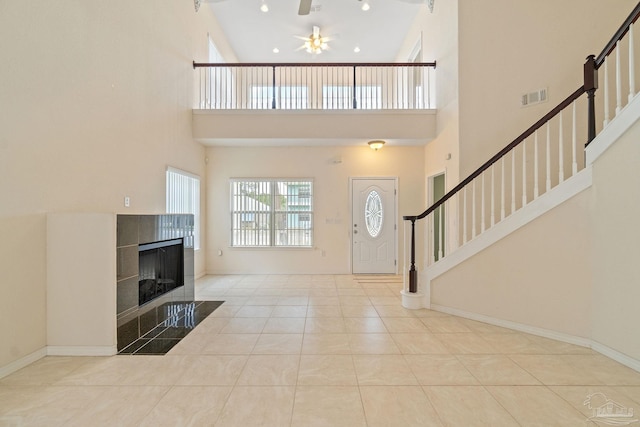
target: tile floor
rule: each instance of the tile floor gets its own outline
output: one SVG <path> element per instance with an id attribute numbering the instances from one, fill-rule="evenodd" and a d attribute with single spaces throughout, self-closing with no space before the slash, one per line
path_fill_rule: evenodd
<path id="1" fill-rule="evenodd" d="M 400 285 L 396 278 L 365 278 L 347 275 L 345 276 L 207 276 L 196 283 L 197 299 L 226 301 L 165 356 L 48 357 L 0 380 L 0 426 L 335 426 L 591 426 L 592 409 L 582 403 L 593 393 L 592 408 L 605 402 L 603 396 L 625 407 L 640 411 L 640 374 L 590 350 L 428 310 L 411 311 L 403 309 L 398 298 Z"/>

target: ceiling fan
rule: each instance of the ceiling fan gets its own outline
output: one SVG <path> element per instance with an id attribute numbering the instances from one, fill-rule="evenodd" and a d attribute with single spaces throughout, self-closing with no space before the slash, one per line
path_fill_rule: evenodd
<path id="1" fill-rule="evenodd" d="M 319 54 L 328 49 L 328 43 L 331 39 L 327 37 L 323 37 L 320 33 L 320 28 L 317 26 L 312 26 L 312 33 L 308 37 L 294 36 L 304 41 L 304 44 L 297 50 L 305 49 L 309 53 L 315 54 Z"/>
<path id="2" fill-rule="evenodd" d="M 311 9 L 312 1 L 313 0 L 300 0 L 299 8 L 298 13 L 300 15 L 309 15 Z"/>

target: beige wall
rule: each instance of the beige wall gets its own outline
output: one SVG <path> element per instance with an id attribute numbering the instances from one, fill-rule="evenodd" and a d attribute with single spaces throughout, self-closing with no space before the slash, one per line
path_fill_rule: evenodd
<path id="1" fill-rule="evenodd" d="M 582 85 L 582 65 L 589 54 L 598 54 L 638 2 L 634 0 L 601 1 L 597 0 L 546 0 L 536 1 L 489 0 L 459 2 L 459 23 L 460 162 L 461 178 L 469 174 L 575 90 Z M 521 94 L 547 87 L 550 101 L 525 108 L 520 107 Z"/>
<path id="2" fill-rule="evenodd" d="M 640 199 L 638 195 L 638 159 L 640 159 L 640 123 L 636 122 L 627 132 L 593 164 L 594 183 L 593 187 L 594 199 L 591 210 L 591 227 L 593 235 L 591 266 L 593 273 L 593 313 L 592 320 L 593 340 L 616 350 L 636 360 L 640 360 L 640 335 L 637 330 L 640 323 L 640 269 L 638 269 L 640 232 L 637 221 L 640 217 Z"/>
<path id="3" fill-rule="evenodd" d="M 208 160 L 207 177 L 208 230 L 207 235 L 207 272 L 215 273 L 350 273 L 351 223 L 349 177 L 398 177 L 398 212 L 399 238 L 402 237 L 400 216 L 415 214 L 424 204 L 423 164 L 422 147 L 408 147 L 386 146 L 376 153 L 364 145 L 356 147 L 276 147 L 268 148 L 246 147 L 242 148 L 224 147 L 212 147 L 207 149 Z M 229 179 L 250 177 L 309 177 L 314 179 L 314 249 L 250 249 L 230 248 Z M 401 272 L 403 252 L 400 241 L 399 268 Z M 223 250 L 223 256 L 218 256 L 218 250 Z"/>
<path id="4" fill-rule="evenodd" d="M 489 317 L 585 338 L 590 336 L 591 287 L 592 279 L 589 263 L 591 239 L 589 229 L 588 211 L 591 191 L 587 190 L 504 238 L 431 282 L 431 303 Z"/>
<path id="5" fill-rule="evenodd" d="M 3 63 L 0 74 L 0 195 L 4 201 L 0 206 L 0 329 L 0 368 L 46 346 L 46 212 L 163 213 L 165 200 L 165 167 L 170 165 L 204 176 L 204 148 L 191 139 L 191 113 L 193 94 L 192 59 L 206 56 L 208 24 L 205 7 L 196 15 L 192 2 L 161 0 L 72 1 L 63 0 L 54 2 L 0 1 L 0 48 Z M 124 195 L 131 196 L 131 209 L 123 208 Z M 201 272 L 205 267 L 200 255 L 196 268 Z"/>

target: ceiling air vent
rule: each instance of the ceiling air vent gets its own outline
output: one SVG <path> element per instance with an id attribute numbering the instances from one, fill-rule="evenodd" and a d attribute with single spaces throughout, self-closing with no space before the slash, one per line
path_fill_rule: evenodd
<path id="1" fill-rule="evenodd" d="M 541 103 L 547 101 L 548 97 L 546 88 L 544 88 L 522 95 L 521 102 L 521 106 L 524 107 L 532 105 Z"/>
<path id="2" fill-rule="evenodd" d="M 322 8 L 322 5 L 312 5 L 310 9 L 310 12 L 320 12 Z"/>

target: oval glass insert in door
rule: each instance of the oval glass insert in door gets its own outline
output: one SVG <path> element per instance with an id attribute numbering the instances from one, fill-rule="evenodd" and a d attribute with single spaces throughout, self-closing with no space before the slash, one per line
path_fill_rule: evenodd
<path id="1" fill-rule="evenodd" d="M 378 236 L 382 228 L 383 220 L 383 215 L 384 215 L 381 198 L 377 191 L 373 190 L 368 195 L 364 207 L 364 214 L 366 227 L 370 236 L 374 238 Z"/>

